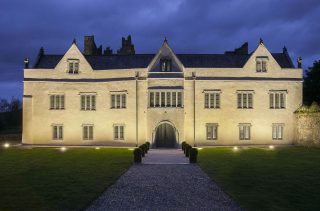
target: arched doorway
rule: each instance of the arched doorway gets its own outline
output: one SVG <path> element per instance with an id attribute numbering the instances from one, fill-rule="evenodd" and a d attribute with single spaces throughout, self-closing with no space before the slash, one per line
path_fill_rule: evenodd
<path id="1" fill-rule="evenodd" d="M 158 148 L 164 147 L 165 148 L 172 148 L 176 146 L 176 132 L 175 127 L 168 123 L 162 123 L 156 128 L 155 141 L 155 146 Z"/>

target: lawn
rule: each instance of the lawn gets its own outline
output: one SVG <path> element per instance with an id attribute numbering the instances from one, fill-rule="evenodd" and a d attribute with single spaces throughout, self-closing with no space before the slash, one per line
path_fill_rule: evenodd
<path id="1" fill-rule="evenodd" d="M 204 171 L 214 180 L 243 207 L 249 210 L 320 210 L 320 149 L 304 148 L 295 148 L 277 148 L 273 150 L 269 149 L 256 148 L 242 149 L 235 151 L 231 148 L 207 148 L 199 151 L 199 164 Z"/>
<path id="2" fill-rule="evenodd" d="M 103 148 L 99 149 L 91 148 L 79 148 L 68 149 L 64 152 L 53 148 L 36 148 L 30 149 L 10 148 L 8 149 L 0 149 L 0 210 L 78 210 L 84 208 L 104 191 L 109 186 L 115 182 L 129 167 L 132 163 L 132 152 L 127 149 Z"/>

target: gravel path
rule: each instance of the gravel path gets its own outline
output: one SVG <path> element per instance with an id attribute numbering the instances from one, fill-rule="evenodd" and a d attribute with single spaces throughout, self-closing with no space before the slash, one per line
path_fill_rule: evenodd
<path id="1" fill-rule="evenodd" d="M 228 196 L 202 171 L 198 165 L 194 164 L 135 164 L 112 186 L 101 195 L 87 210 L 174 210 L 242 210 Z M 182 152 L 176 156 L 183 156 Z M 181 162 L 180 158 L 176 159 Z M 168 162 L 166 158 L 163 159 Z"/>

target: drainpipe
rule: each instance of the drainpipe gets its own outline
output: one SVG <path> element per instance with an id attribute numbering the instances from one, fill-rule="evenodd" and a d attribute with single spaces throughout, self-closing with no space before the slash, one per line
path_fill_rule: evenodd
<path id="1" fill-rule="evenodd" d="M 194 116 L 193 120 L 195 121 L 193 122 L 194 128 L 194 141 L 193 139 L 194 144 L 193 142 L 194 148 L 196 145 L 196 136 L 195 132 L 196 134 L 196 130 L 195 126 L 196 127 L 195 111 L 196 112 L 195 104 L 196 106 L 195 101 L 195 95 L 196 97 L 195 92 L 195 88 L 196 90 L 195 86 L 196 78 L 195 72 L 192 72 L 193 83 L 194 93 L 194 97 L 193 102 L 194 100 L 194 105 L 193 109 L 194 107 L 193 115 L 194 113 L 193 117 Z"/>
<path id="2" fill-rule="evenodd" d="M 138 84 L 139 72 L 136 72 L 135 80 L 136 84 L 136 145 L 138 148 Z"/>

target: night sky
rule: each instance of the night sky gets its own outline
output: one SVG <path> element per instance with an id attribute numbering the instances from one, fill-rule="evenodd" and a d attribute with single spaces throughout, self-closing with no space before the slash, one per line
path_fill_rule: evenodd
<path id="1" fill-rule="evenodd" d="M 284 45 L 288 48 L 289 53 L 295 65 L 298 56 L 302 56 L 304 69 L 312 65 L 314 60 L 320 59 L 320 0 L 314 0 L 166 0 L 136 0 L 113 0 L 24 0 L 1 0 L 0 5 L 0 98 L 21 97 L 23 84 L 23 61 L 26 56 L 34 63 L 40 47 L 44 47 L 46 54 L 64 54 L 71 44 L 75 37 L 79 47 L 83 51 L 83 35 L 95 35 L 96 45 L 111 46 L 114 52 L 121 47 L 121 37 L 131 34 L 136 53 L 156 53 L 166 36 L 175 53 L 219 53 L 239 47 L 245 42 L 249 41 L 249 50 L 253 51 L 257 46 L 261 36 L 267 48 L 272 52 L 281 52 Z"/>

